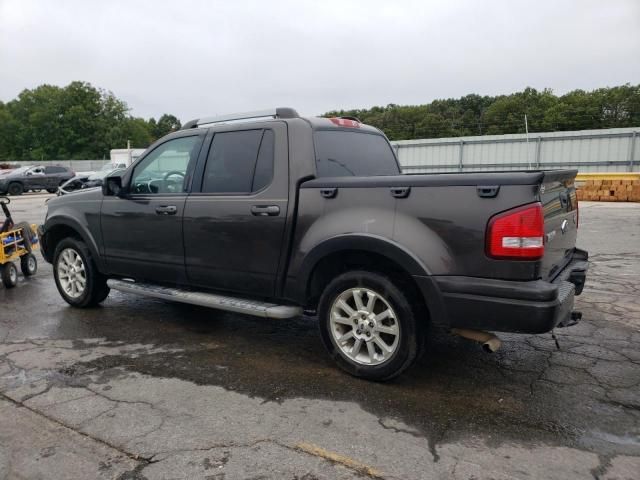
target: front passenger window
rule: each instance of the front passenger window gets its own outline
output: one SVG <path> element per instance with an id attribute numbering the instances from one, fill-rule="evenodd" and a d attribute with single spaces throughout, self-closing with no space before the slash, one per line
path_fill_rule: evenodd
<path id="1" fill-rule="evenodd" d="M 185 191 L 187 174 L 190 165 L 196 162 L 200 140 L 200 136 L 189 136 L 170 140 L 157 147 L 136 166 L 131 181 L 131 194 L 155 194 L 178 193 Z"/>

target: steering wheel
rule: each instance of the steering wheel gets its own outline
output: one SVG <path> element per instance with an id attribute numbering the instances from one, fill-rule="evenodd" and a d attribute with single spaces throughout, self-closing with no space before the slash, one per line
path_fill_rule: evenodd
<path id="1" fill-rule="evenodd" d="M 0 197 L 0 204 L 4 204 L 7 205 L 11 203 L 11 200 L 7 197 L 4 196 Z"/>
<path id="2" fill-rule="evenodd" d="M 173 190 L 175 186 L 175 182 L 169 182 L 169 177 L 176 175 L 180 176 L 182 179 L 182 183 L 184 183 L 185 176 L 186 176 L 184 172 L 178 171 L 170 171 L 165 174 L 163 178 L 164 190 L 173 193 L 178 193 L 174 191 Z"/>

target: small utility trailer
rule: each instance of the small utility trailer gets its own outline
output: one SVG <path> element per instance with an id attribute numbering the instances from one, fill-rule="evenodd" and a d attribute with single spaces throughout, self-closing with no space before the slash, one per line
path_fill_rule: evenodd
<path id="1" fill-rule="evenodd" d="M 18 224 L 14 224 L 8 206 L 10 203 L 10 199 L 6 197 L 0 197 L 0 206 L 5 216 L 5 219 L 0 229 L 0 275 L 3 283 L 6 288 L 12 288 L 17 285 L 18 275 L 17 267 L 14 262 L 19 260 L 22 272 L 26 276 L 34 276 L 37 270 L 37 261 L 33 252 L 39 248 L 39 242 L 37 234 L 37 226 L 23 222 Z"/>

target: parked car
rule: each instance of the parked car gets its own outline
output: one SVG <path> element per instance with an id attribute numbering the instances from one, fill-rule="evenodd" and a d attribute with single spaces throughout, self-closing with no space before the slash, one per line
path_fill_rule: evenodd
<path id="1" fill-rule="evenodd" d="M 44 189 L 50 193 L 55 193 L 60 185 L 76 175 L 70 168 L 59 166 L 48 166 L 28 166 L 22 167 L 12 170 L 0 172 L 0 194 L 20 195 L 27 191 Z"/>
<path id="2" fill-rule="evenodd" d="M 579 216 L 572 170 L 402 175 L 392 148 L 382 131 L 350 118 L 301 118 L 293 109 L 281 108 L 272 111 L 197 120 L 157 141 L 124 173 L 107 177 L 101 188 L 49 200 L 46 221 L 40 228 L 44 258 L 53 264 L 55 282 L 62 298 L 72 306 L 87 307 L 102 302 L 113 289 L 269 318 L 290 318 L 305 312 L 317 314 L 321 340 L 338 365 L 351 374 L 375 380 L 390 379 L 408 368 L 421 351 L 429 323 L 445 326 L 467 337 L 492 337 L 484 331 L 541 333 L 576 322 L 580 315 L 573 311 L 574 297 L 582 292 L 588 266 L 586 252 L 575 247 Z"/>
<path id="3" fill-rule="evenodd" d="M 77 175 L 60 186 L 57 191 L 58 196 L 90 188 L 101 187 L 105 177 L 111 174 L 124 171 L 122 168 L 113 168 L 115 169 L 104 170 L 102 169 L 99 171 L 90 175 Z"/>

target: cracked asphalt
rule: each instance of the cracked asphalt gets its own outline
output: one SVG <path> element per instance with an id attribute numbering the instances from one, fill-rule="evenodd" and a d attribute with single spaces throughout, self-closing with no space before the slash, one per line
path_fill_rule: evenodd
<path id="1" fill-rule="evenodd" d="M 557 331 L 560 351 L 549 334 L 534 336 L 500 334 L 504 348 L 491 356 L 470 341 L 434 331 L 426 356 L 400 379 L 382 385 L 351 378 L 337 369 L 324 353 L 312 318 L 283 321 L 259 319 L 112 292 L 102 307 L 85 311 L 70 309 L 56 292 L 49 265 L 41 261 L 37 276 L 8 291 L 0 286 L 0 478 L 211 479 L 413 479 L 432 478 L 455 479 L 572 478 L 640 479 L 640 204 L 583 203 L 580 214 L 579 246 L 591 252 L 588 282 L 575 307 L 585 316 L 579 325 Z M 46 195 L 25 195 L 12 202 L 15 219 L 41 223 Z"/>

